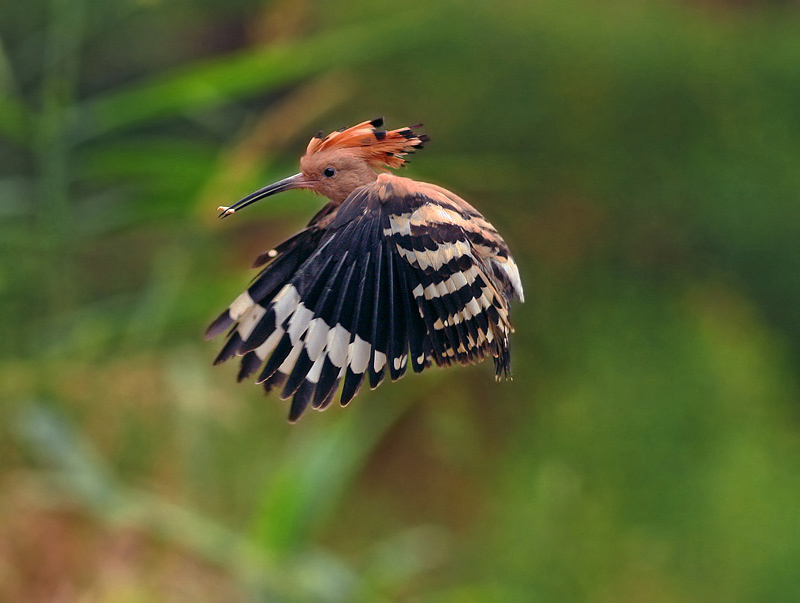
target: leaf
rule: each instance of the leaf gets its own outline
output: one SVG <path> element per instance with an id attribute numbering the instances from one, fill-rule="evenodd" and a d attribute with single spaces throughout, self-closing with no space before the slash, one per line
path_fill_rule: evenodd
<path id="1" fill-rule="evenodd" d="M 8 96 L 0 96 L 0 134 L 23 146 L 28 146 L 31 141 L 31 129 L 32 117 L 30 112 L 24 104 Z"/>

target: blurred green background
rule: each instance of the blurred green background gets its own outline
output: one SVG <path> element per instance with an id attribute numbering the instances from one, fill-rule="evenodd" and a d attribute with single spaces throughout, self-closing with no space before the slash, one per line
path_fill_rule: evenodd
<path id="1" fill-rule="evenodd" d="M 9 601 L 568 602 L 800 601 L 800 312 L 800 8 L 793 2 L 610 0 L 328 2 L 313 0 L 12 0 L 0 4 L 0 562 L 0 599 Z M 221 223 L 214 209 L 291 172 L 311 135 L 382 115 L 393 128 L 422 121 L 432 141 L 405 174 L 447 186 L 476 205 L 504 234 L 520 265 L 528 302 L 514 307 L 513 382 L 494 383 L 492 364 L 418 374 L 361 394 L 349 408 L 308 414 L 295 426 L 286 423 L 287 404 L 235 380 L 236 366 L 211 367 L 220 342 L 203 342 L 204 327 L 247 284 L 251 258 L 302 227 L 322 202 L 307 192 L 288 193 Z"/>

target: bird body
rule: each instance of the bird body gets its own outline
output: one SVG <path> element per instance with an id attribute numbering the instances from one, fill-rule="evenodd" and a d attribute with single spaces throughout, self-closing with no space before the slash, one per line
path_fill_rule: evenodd
<path id="1" fill-rule="evenodd" d="M 509 301 L 524 298 L 518 269 L 499 233 L 477 210 L 447 189 L 375 170 L 402 167 L 405 155 L 421 147 L 428 137 L 414 133 L 414 126 L 385 132 L 380 118 L 312 139 L 301 161 L 302 172 L 253 193 L 232 206 L 220 208 L 222 218 L 262 198 L 292 188 L 309 188 L 331 200 L 311 220 L 306 228 L 256 259 L 253 267 L 264 267 L 248 288 L 206 330 L 209 339 L 230 328 L 228 338 L 214 364 L 241 355 L 240 381 L 258 372 L 257 380 L 267 391 L 282 386 L 281 399 L 293 398 L 288 419 L 295 422 L 309 405 L 320 410 L 328 406 L 342 383 L 341 404 L 348 404 L 366 379 L 374 389 L 388 373 L 393 381 L 403 375 L 409 363 L 416 373 L 434 364 L 441 366 L 478 362 L 488 355 L 494 357 L 497 377 L 510 374 L 509 335 L 513 330 L 509 317 Z"/>

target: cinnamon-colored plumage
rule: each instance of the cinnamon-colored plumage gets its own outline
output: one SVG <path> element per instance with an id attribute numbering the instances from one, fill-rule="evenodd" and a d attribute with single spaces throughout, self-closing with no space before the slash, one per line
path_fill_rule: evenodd
<path id="1" fill-rule="evenodd" d="M 258 257 L 253 267 L 265 266 L 247 289 L 206 330 L 209 339 L 230 328 L 228 339 L 214 364 L 241 355 L 240 381 L 256 373 L 267 391 L 282 386 L 281 399 L 292 398 L 289 420 L 296 421 L 306 408 L 325 409 L 342 383 L 341 404 L 348 404 L 366 378 L 374 389 L 388 372 L 393 381 L 403 375 L 409 363 L 416 373 L 434 364 L 441 366 L 478 362 L 488 355 L 494 357 L 497 376 L 509 375 L 510 300 L 524 298 L 517 267 L 498 231 L 464 200 L 441 187 L 396 176 L 381 169 L 402 167 L 406 157 L 429 139 L 414 132 L 415 126 L 386 131 L 381 117 L 325 136 L 321 133 L 310 141 L 298 174 L 261 189 L 229 207 L 220 207 L 223 218 L 262 198 L 293 188 L 309 188 L 330 200 L 299 233 Z"/>

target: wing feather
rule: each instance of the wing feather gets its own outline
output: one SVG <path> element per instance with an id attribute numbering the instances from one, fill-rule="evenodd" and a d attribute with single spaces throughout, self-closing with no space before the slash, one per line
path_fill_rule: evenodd
<path id="1" fill-rule="evenodd" d="M 396 254 L 387 252 L 388 288 L 388 298 L 389 314 L 388 323 L 389 331 L 385 361 L 388 365 L 390 376 L 393 381 L 398 379 L 404 374 L 408 359 L 409 341 L 408 331 L 410 327 L 407 323 L 403 297 L 403 284 L 398 273 L 396 265 Z"/>
<path id="2" fill-rule="evenodd" d="M 413 288 L 409 283 L 408 267 L 405 263 L 397 254 L 392 254 L 396 269 L 398 287 L 397 292 L 401 300 L 406 323 L 405 336 L 408 341 L 408 346 L 413 372 L 420 372 L 431 365 L 432 347 L 424 320 L 414 300 L 412 292 Z M 405 348 L 400 346 L 401 350 Z"/>
<path id="3" fill-rule="evenodd" d="M 386 258 L 383 244 L 378 244 L 374 264 L 374 301 L 371 311 L 371 328 L 369 341 L 373 344 L 368 364 L 370 388 L 374 389 L 379 385 L 383 378 L 385 370 L 385 359 L 379 369 L 375 369 L 375 351 L 385 355 L 388 350 L 388 324 L 391 319 L 391 313 L 387 296 L 389 292 L 388 278 L 389 274 L 386 265 Z"/>
<path id="4" fill-rule="evenodd" d="M 361 269 L 357 293 L 351 301 L 356 303 L 348 303 L 347 312 L 343 317 L 344 321 L 348 326 L 350 337 L 347 350 L 347 358 L 342 368 L 341 376 L 344 378 L 340 402 L 344 406 L 356 395 L 360 388 L 364 377 L 364 370 L 360 370 L 362 362 L 366 366 L 366 362 L 362 358 L 368 351 L 363 350 L 359 342 L 359 332 L 364 333 L 361 329 L 362 317 L 367 315 L 372 302 L 372 290 L 370 283 L 373 272 L 371 253 L 367 252 L 361 259 Z"/>

